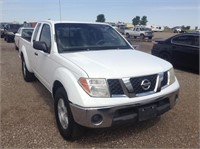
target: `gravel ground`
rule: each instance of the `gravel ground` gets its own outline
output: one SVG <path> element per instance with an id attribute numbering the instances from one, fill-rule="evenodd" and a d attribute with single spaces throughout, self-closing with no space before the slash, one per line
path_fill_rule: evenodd
<path id="1" fill-rule="evenodd" d="M 73 142 L 63 140 L 57 129 L 54 115 L 53 102 L 50 94 L 39 81 L 32 83 L 27 83 L 23 80 L 21 70 L 21 62 L 18 56 L 18 53 L 15 49 L 13 43 L 7 43 L 2 39 L 0 39 L 0 52 L 1 60 L 0 58 L 1 82 L 0 90 L 1 96 L 1 104 L 0 108 L 1 112 L 1 144 L 0 148 L 200 148 L 199 139 L 199 79 L 199 75 L 181 70 L 174 70 L 181 86 L 180 91 L 179 101 L 175 108 L 166 113 L 159 118 L 153 120 L 147 121 L 129 126 L 114 129 L 102 130 L 87 129 L 85 135 L 81 138 Z M 134 42 L 132 43 L 139 45 L 138 51 L 139 50 L 149 53 L 152 46 L 152 42 Z M 171 33 L 155 33 L 155 38 L 165 38 L 171 35 Z"/>

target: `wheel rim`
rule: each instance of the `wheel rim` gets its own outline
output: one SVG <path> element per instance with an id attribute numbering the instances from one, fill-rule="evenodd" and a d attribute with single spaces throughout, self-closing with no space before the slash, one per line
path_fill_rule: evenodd
<path id="1" fill-rule="evenodd" d="M 24 60 L 22 63 L 22 68 L 23 66 L 22 70 L 23 68 L 23 74 L 25 78 L 26 74 L 26 68 Z"/>
<path id="2" fill-rule="evenodd" d="M 69 124 L 68 116 L 67 109 L 64 103 L 64 101 L 61 97 L 58 102 L 58 115 L 60 123 L 64 129 L 67 129 Z"/>

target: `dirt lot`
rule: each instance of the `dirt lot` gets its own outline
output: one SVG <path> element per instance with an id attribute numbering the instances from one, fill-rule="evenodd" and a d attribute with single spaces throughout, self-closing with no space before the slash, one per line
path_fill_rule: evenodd
<path id="1" fill-rule="evenodd" d="M 2 39 L 0 39 L 1 53 L 0 65 L 1 71 L 1 108 L 0 106 L 1 114 L 1 144 L 0 148 L 200 148 L 199 139 L 199 75 L 181 70 L 174 70 L 181 86 L 180 91 L 179 101 L 175 108 L 156 119 L 129 126 L 116 129 L 102 130 L 97 130 L 87 129 L 86 134 L 80 139 L 74 142 L 70 142 L 63 140 L 58 131 L 56 125 L 53 108 L 53 102 L 50 94 L 41 83 L 37 81 L 33 83 L 27 83 L 23 80 L 21 70 L 21 62 L 18 56 L 18 53 L 15 49 L 13 43 L 7 43 Z M 152 46 L 152 42 L 138 42 L 134 41 L 133 44 L 139 45 L 139 50 L 149 53 Z M 171 36 L 171 33 L 156 33 L 154 38 L 165 38 Z"/>

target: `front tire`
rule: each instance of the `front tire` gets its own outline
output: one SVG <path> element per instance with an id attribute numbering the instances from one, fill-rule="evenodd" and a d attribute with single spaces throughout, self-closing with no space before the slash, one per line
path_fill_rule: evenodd
<path id="1" fill-rule="evenodd" d="M 59 87 L 61 88 L 58 88 L 55 94 L 54 99 L 55 97 L 54 104 L 55 114 L 57 125 L 58 128 L 60 133 L 64 139 L 69 140 L 74 140 L 80 137 L 84 131 L 83 127 L 79 125 L 74 121 L 72 113 L 70 109 L 70 107 L 66 91 L 65 90 L 63 87 Z"/>

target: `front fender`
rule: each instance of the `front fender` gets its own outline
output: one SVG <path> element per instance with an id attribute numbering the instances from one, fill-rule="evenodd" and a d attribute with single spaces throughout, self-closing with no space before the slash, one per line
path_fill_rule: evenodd
<path id="1" fill-rule="evenodd" d="M 83 96 L 88 96 L 84 90 L 83 92 L 83 90 L 80 85 L 79 86 L 78 80 L 80 77 L 79 75 L 65 68 L 59 68 L 55 71 L 54 78 L 52 84 L 52 94 L 53 92 L 54 86 L 56 81 L 57 81 L 62 84 L 66 91 L 68 96 L 68 100 L 74 104 L 81 106 L 85 105 L 84 104 L 84 101 L 82 99 L 85 97 Z M 82 77 L 88 77 L 86 75 Z"/>

